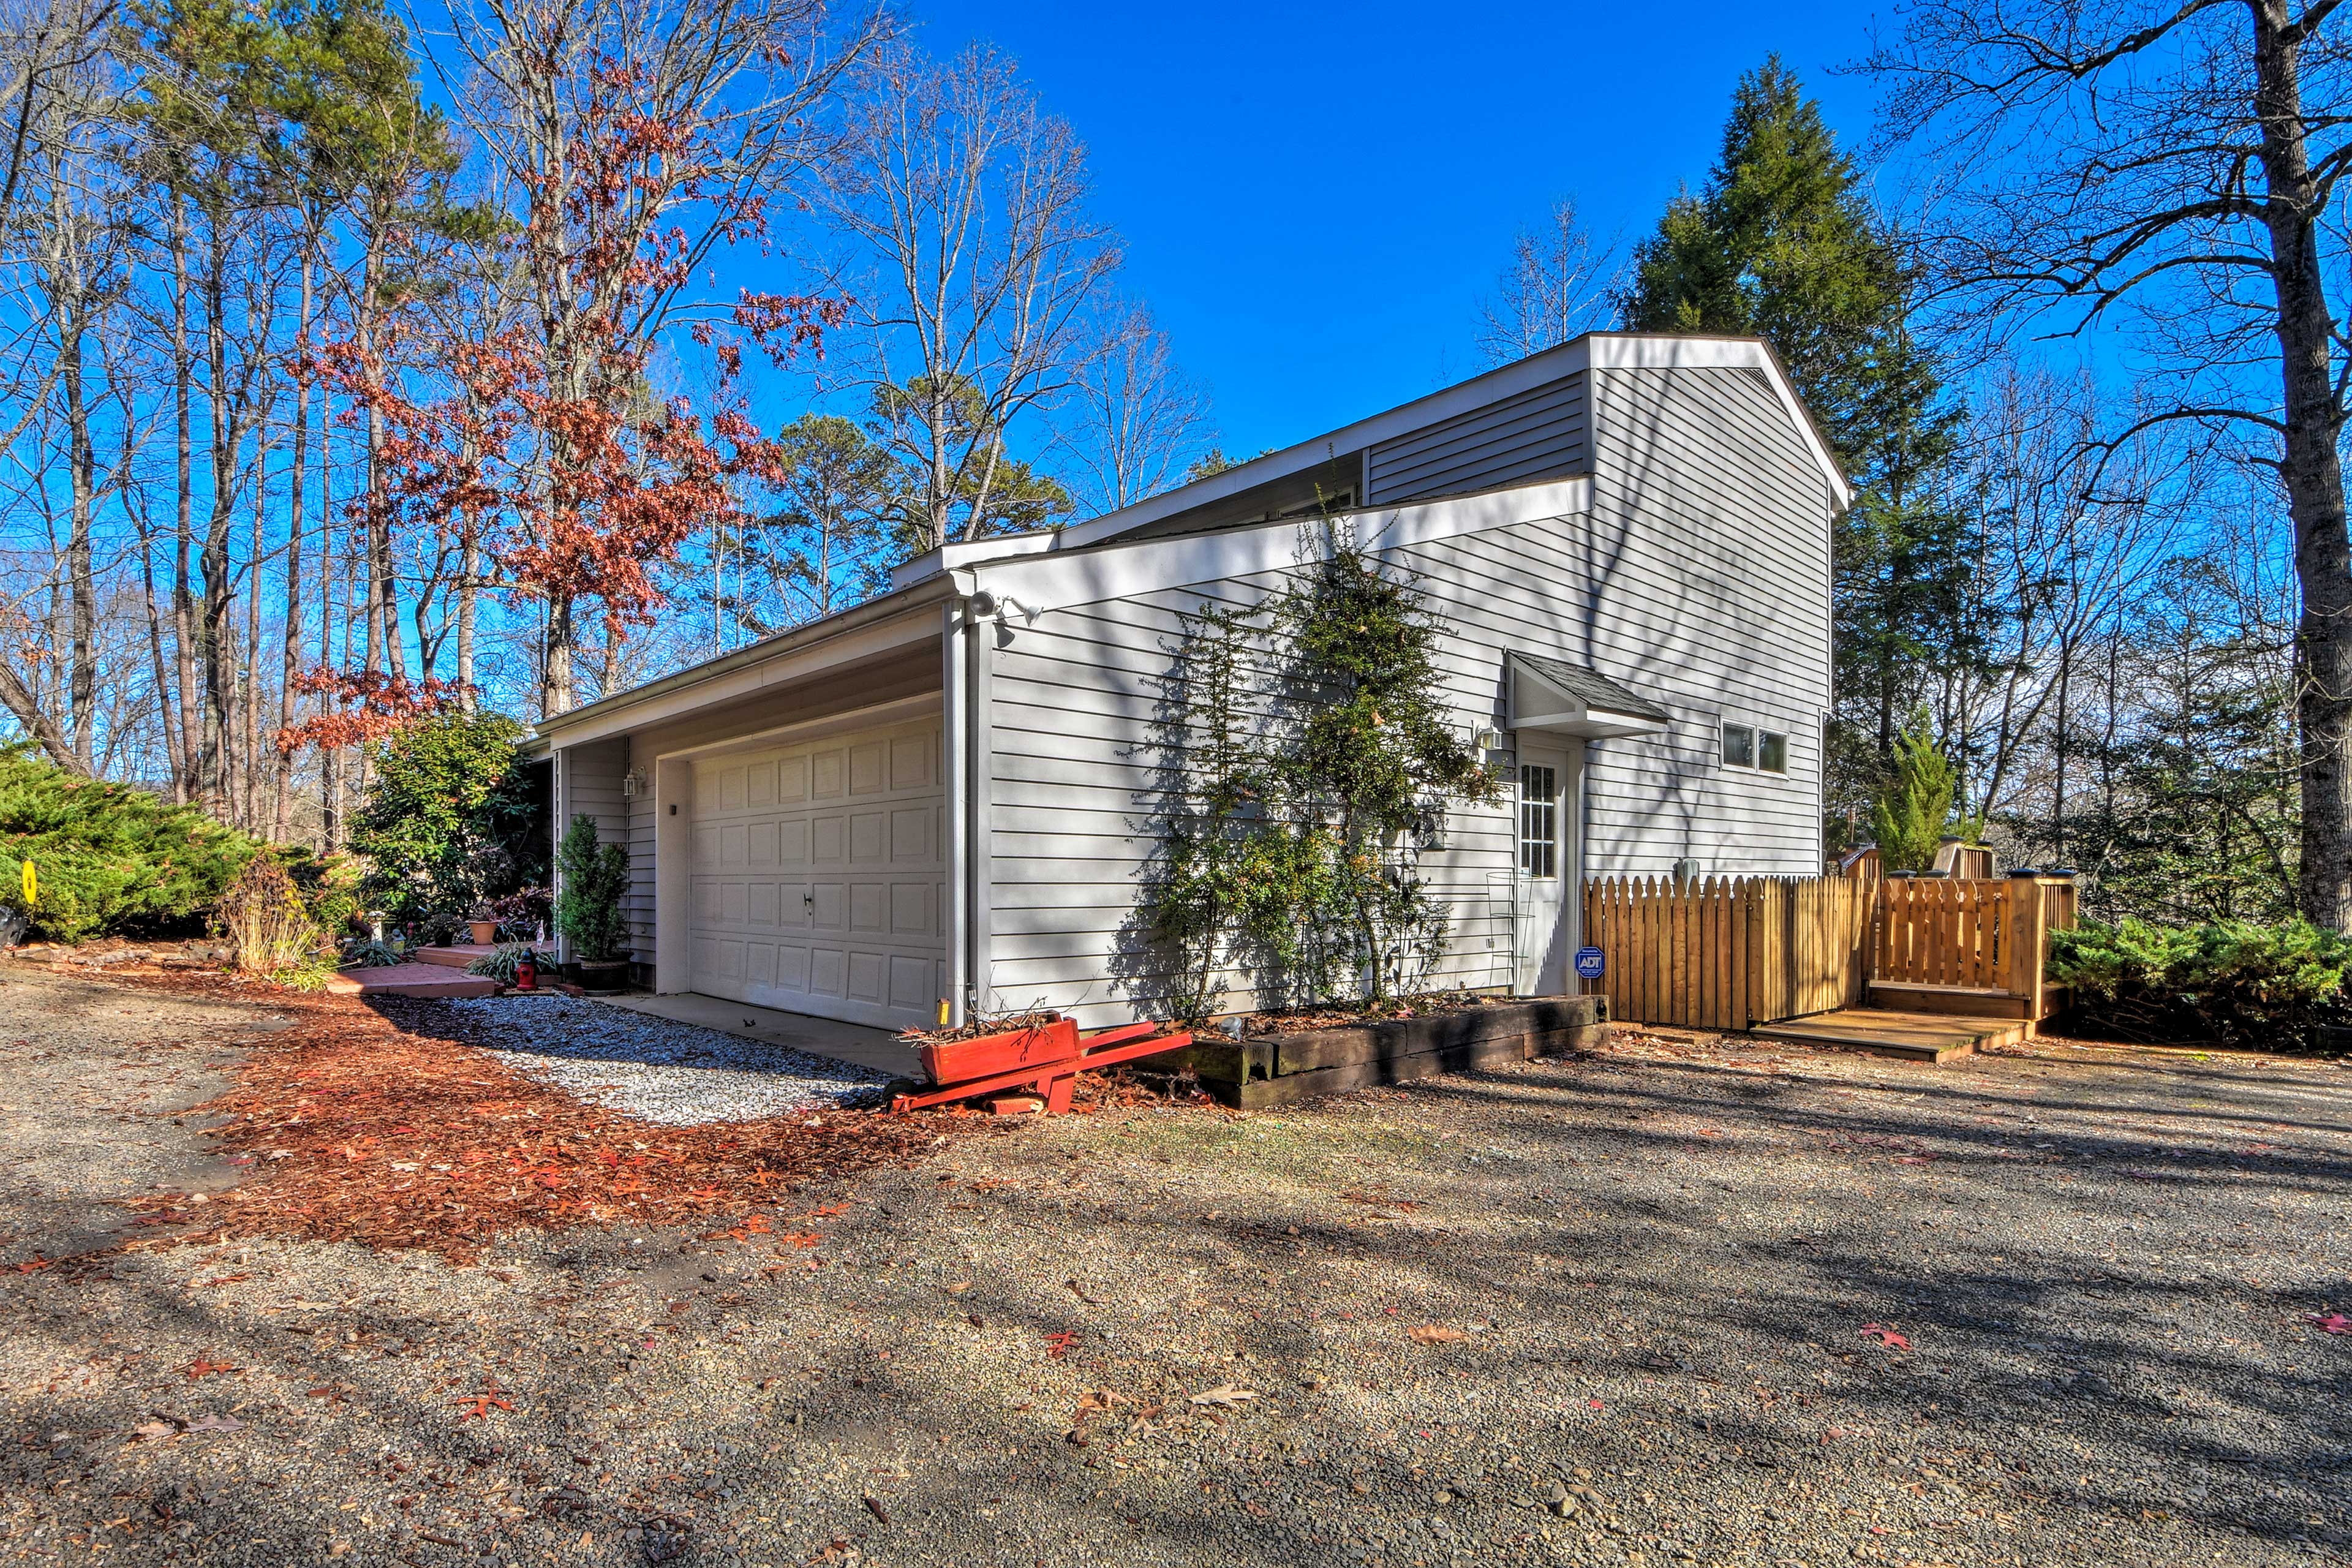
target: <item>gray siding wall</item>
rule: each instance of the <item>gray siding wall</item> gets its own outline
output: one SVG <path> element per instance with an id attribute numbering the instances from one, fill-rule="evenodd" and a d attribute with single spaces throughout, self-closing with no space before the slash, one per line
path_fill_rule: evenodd
<path id="1" fill-rule="evenodd" d="M 559 845 L 573 816 L 583 813 L 595 820 L 601 842 L 627 842 L 630 831 L 630 809 L 634 804 L 624 795 L 622 780 L 631 768 L 628 739 L 623 736 L 566 749 L 562 754 L 564 798 L 555 827 Z"/>
<path id="2" fill-rule="evenodd" d="M 1666 873 L 1678 858 L 1698 858 L 1704 873 L 1820 874 L 1822 723 L 1831 701 L 1830 542 L 1828 486 L 1764 377 L 1744 369 L 1608 370 L 1594 374 L 1594 500 L 1585 563 L 1591 609 L 1581 658 L 1656 697 L 1676 718 L 1663 741 L 1609 740 L 1591 747 L 1587 786 L 1589 875 Z M 1783 777 L 1722 766 L 1717 725 L 1738 721 L 1789 735 L 1790 772 Z"/>
<path id="3" fill-rule="evenodd" d="M 1516 485 L 1587 471 L 1589 454 L 1586 375 L 1578 374 L 1507 400 L 1370 448 L 1366 453 L 1366 493 L 1370 504 L 1386 504 Z"/>
<path id="4" fill-rule="evenodd" d="M 1504 653 L 1517 647 L 1591 665 L 1669 708 L 1675 723 L 1661 742 L 1595 742 L 1588 751 L 1587 874 L 1668 871 L 1676 858 L 1697 858 L 1706 873 L 1818 873 L 1819 716 L 1829 698 L 1827 488 L 1766 386 L 1736 370 L 1600 372 L 1594 404 L 1595 505 L 1590 518 L 1522 524 L 1391 552 L 1454 629 L 1440 662 L 1463 727 L 1502 717 Z M 1171 761 L 1155 728 L 1184 612 L 1206 602 L 1253 606 L 1280 588 L 1283 574 L 1270 572 L 1057 611 L 1015 631 L 992 655 L 991 847 L 994 867 L 986 1005 L 1073 1007 L 1089 1024 L 1129 1016 L 1159 963 L 1134 929 L 1135 899 L 1153 845 Z M 1511 961 L 1508 897 L 1516 851 L 1508 805 L 1458 811 L 1423 869 L 1453 909 L 1452 946 L 1435 978 L 1440 984 L 1507 985 Z M 1791 769 L 1786 777 L 1721 768 L 1716 726 L 1726 717 L 1788 733 Z M 1247 1007 L 1254 998 L 1236 989 L 1227 1005 Z"/>

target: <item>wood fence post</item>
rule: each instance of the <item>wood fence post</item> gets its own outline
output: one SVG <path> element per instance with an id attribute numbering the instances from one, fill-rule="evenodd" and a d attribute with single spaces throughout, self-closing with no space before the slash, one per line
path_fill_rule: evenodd
<path id="1" fill-rule="evenodd" d="M 2030 1022 L 2041 1018 L 2043 995 L 2043 963 L 2046 925 L 2041 878 L 2030 875 L 2011 877 L 2005 933 L 2008 949 L 2004 990 L 2025 1002 L 2025 1016 Z"/>

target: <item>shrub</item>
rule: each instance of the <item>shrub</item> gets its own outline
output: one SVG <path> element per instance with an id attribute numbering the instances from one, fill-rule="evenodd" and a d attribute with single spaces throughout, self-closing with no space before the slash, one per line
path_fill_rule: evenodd
<path id="1" fill-rule="evenodd" d="M 462 927 L 478 905 L 544 877 L 545 855 L 532 781 L 515 755 L 520 726 L 504 715 L 452 713 L 409 724 L 376 744 L 371 754 L 375 777 L 353 826 L 351 847 L 372 862 L 365 894 L 397 924 L 416 924 L 430 937 L 444 937 Z"/>
<path id="2" fill-rule="evenodd" d="M 1885 870 L 1925 870 L 1932 868 L 1952 809 L 1956 791 L 1952 768 L 1934 742 L 1930 714 L 1924 705 L 1916 710 L 1905 731 L 1895 738 L 1893 771 L 1871 809 L 1873 828 Z"/>
<path id="3" fill-rule="evenodd" d="M 343 952 L 340 967 L 348 968 L 388 967 L 399 964 L 405 961 L 403 954 L 394 950 L 387 942 L 373 940 L 361 940 L 349 944 Z"/>
<path id="4" fill-rule="evenodd" d="M 2308 1041 L 2317 1028 L 2344 1016 L 2346 968 L 2352 963 L 2352 939 L 2299 920 L 2268 926 L 2237 920 L 2169 929 L 2128 917 L 2113 926 L 2092 923 L 2053 933 L 2050 979 L 2074 988 L 2076 1013 L 2092 1026 L 2120 1037 L 2144 1041 L 2202 1041 L 2272 1047 Z"/>
<path id="5" fill-rule="evenodd" d="M 279 980 L 303 989 L 315 989 L 327 941 L 309 914 L 294 880 L 276 859 L 267 855 L 255 857 L 223 895 L 215 915 L 230 949 L 233 964 L 243 972 Z"/>
<path id="6" fill-rule="evenodd" d="M 575 816 L 563 839 L 559 854 L 561 889 L 552 907 L 557 930 L 578 949 L 578 958 L 590 963 L 608 962 L 623 957 L 626 935 L 619 901 L 627 889 L 629 871 L 626 849 L 619 844 L 600 844 L 596 823 L 585 814 Z"/>
<path id="7" fill-rule="evenodd" d="M 0 899 L 19 902 L 23 864 L 29 858 L 37 867 L 37 897 L 27 913 L 32 934 L 71 942 L 100 935 L 150 936 L 191 934 L 261 846 L 191 807 L 172 805 L 149 792 L 123 784 L 79 780 L 33 755 L 28 745 L 0 746 Z"/>
<path id="8" fill-rule="evenodd" d="M 503 985 L 513 986 L 521 958 L 532 951 L 530 944 L 520 942 L 500 943 L 493 952 L 473 960 L 466 967 L 467 973 L 497 979 Z"/>

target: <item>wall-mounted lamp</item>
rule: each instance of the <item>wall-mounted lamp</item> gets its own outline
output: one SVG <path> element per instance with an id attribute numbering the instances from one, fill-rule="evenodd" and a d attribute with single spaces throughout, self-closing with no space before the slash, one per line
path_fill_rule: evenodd
<path id="1" fill-rule="evenodd" d="M 1490 723 L 1483 723 L 1475 729 L 1471 741 L 1472 748 L 1481 751 L 1492 751 L 1503 749 L 1503 738 L 1498 729 Z"/>
<path id="2" fill-rule="evenodd" d="M 644 779 L 638 772 L 631 771 L 624 774 L 621 781 L 621 792 L 625 798 L 633 798 L 641 793 L 644 787 Z"/>

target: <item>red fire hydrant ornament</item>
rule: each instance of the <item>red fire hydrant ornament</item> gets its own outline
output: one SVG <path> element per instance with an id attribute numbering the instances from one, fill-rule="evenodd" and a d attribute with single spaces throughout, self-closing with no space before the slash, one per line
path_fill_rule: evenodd
<path id="1" fill-rule="evenodd" d="M 537 967 L 534 954 L 526 952 L 518 962 L 515 979 L 516 989 L 525 991 L 536 989 Z"/>

